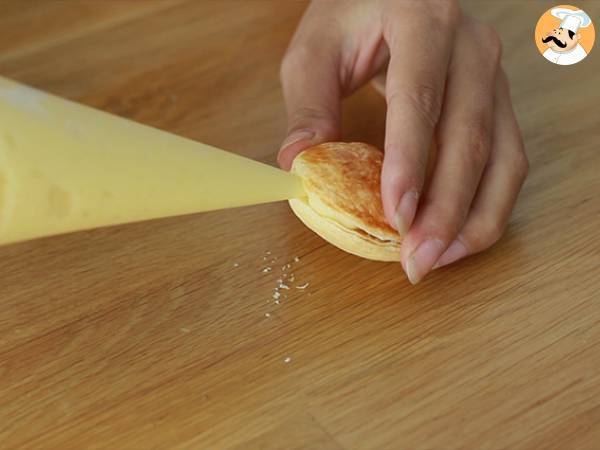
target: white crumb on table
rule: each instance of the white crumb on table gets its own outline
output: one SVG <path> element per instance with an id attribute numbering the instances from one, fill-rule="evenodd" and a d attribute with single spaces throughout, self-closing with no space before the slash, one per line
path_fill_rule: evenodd
<path id="1" fill-rule="evenodd" d="M 265 317 L 268 317 L 266 318 L 271 317 L 271 314 L 267 312 L 266 314 L 265 312 Z"/>
<path id="2" fill-rule="evenodd" d="M 290 363 L 292 359 L 292 358 L 288 356 L 289 357 L 285 357 L 283 361 L 285 363 Z"/>
<path id="3" fill-rule="evenodd" d="M 238 264 L 237 262 L 233 264 L 234 269 L 235 268 L 239 267 L 239 262 Z"/>
<path id="4" fill-rule="evenodd" d="M 308 281 L 307 283 L 301 284 L 302 285 L 297 285 L 296 288 L 301 290 L 306 289 L 309 285 Z"/>
<path id="5" fill-rule="evenodd" d="M 262 269 L 262 273 L 268 273 L 272 271 L 272 268 L 269 266 L 266 267 Z"/>
<path id="6" fill-rule="evenodd" d="M 294 257 L 294 262 L 299 262 L 300 260 L 301 259 L 297 256 Z"/>

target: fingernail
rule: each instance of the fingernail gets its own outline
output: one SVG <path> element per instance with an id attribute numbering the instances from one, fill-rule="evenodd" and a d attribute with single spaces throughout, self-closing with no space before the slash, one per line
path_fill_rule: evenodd
<path id="1" fill-rule="evenodd" d="M 396 228 L 399 233 L 403 235 L 406 235 L 414 219 L 418 204 L 419 193 L 416 190 L 405 192 L 401 199 L 396 210 Z"/>
<path id="2" fill-rule="evenodd" d="M 465 246 L 460 240 L 456 239 L 441 256 L 438 261 L 432 269 L 436 269 L 441 267 L 452 263 L 468 255 L 468 250 Z"/>
<path id="3" fill-rule="evenodd" d="M 295 131 L 289 135 L 287 137 L 281 145 L 281 150 L 293 144 L 302 140 L 311 140 L 315 136 L 315 132 L 311 130 L 307 129 L 303 129 Z"/>
<path id="4" fill-rule="evenodd" d="M 409 280 L 412 284 L 416 284 L 428 273 L 439 258 L 444 248 L 444 245 L 442 241 L 438 239 L 430 239 L 421 243 L 411 255 L 406 262 L 406 273 Z"/>

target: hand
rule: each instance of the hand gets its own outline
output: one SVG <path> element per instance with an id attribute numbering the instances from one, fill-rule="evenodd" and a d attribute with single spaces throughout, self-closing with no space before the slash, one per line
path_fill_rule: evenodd
<path id="1" fill-rule="evenodd" d="M 501 45 L 497 34 L 490 28 L 464 15 L 455 0 L 427 0 L 404 2 L 393 0 L 314 1 L 307 10 L 286 53 L 280 70 L 289 121 L 288 135 L 279 153 L 279 165 L 288 170 L 295 155 L 313 144 L 339 139 L 340 100 L 387 69 L 384 89 L 387 105 L 385 151 L 382 174 L 382 199 L 386 218 L 405 238 L 402 248 L 402 264 L 411 282 L 416 283 L 431 270 L 488 248 L 497 241 L 503 232 L 528 168 L 520 132 L 512 108 L 507 80 L 500 66 Z M 438 150 L 428 187 L 424 192 L 424 178 L 434 131 Z"/>

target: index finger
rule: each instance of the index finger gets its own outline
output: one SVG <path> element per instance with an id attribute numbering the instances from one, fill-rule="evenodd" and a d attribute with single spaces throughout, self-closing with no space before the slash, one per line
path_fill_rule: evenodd
<path id="1" fill-rule="evenodd" d="M 454 37 L 455 11 L 448 11 L 444 6 L 441 10 L 430 14 L 417 13 L 417 19 L 391 24 L 385 30 L 385 38 L 390 49 L 390 60 L 386 83 L 387 116 L 386 121 L 385 152 L 382 173 L 382 199 L 387 221 L 402 234 L 406 234 L 414 218 L 423 186 L 428 156 L 435 127 L 440 115 L 446 77 Z M 454 2 L 442 2 L 446 5 Z"/>

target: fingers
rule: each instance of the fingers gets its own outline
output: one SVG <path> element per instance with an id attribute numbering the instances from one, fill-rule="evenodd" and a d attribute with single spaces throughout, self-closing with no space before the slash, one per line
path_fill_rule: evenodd
<path id="1" fill-rule="evenodd" d="M 474 22 L 469 22 L 460 28 L 448 76 L 446 97 L 437 132 L 439 149 L 436 164 L 426 196 L 423 200 L 416 219 L 402 245 L 402 258 L 408 278 L 412 283 L 416 283 L 431 270 L 447 247 L 456 237 L 466 218 L 490 153 L 493 118 L 495 81 L 500 55 L 500 41 L 486 28 Z"/>
<path id="2" fill-rule="evenodd" d="M 336 140 L 338 136 L 340 120 L 340 88 L 335 59 L 328 51 L 314 51 L 303 48 L 295 50 L 287 56 L 282 65 L 281 76 L 288 117 L 288 127 L 287 136 L 282 145 L 278 157 L 278 162 L 282 168 L 289 169 L 294 158 L 300 151 L 309 146 L 321 142 Z"/>
<path id="3" fill-rule="evenodd" d="M 440 258 L 436 267 L 440 267 L 456 261 L 466 256 L 489 248 L 500 238 L 506 226 L 520 190 L 528 172 L 528 164 L 520 131 L 511 106 L 509 90 L 505 75 L 500 72 L 497 82 L 494 121 L 494 129 L 491 158 L 482 178 L 480 186 L 464 226 L 459 235 Z"/>
<path id="4" fill-rule="evenodd" d="M 387 73 L 386 85 L 387 115 L 386 122 L 385 153 L 382 171 L 382 199 L 386 220 L 402 234 L 406 234 L 413 221 L 423 186 L 428 156 L 434 130 L 440 114 L 448 64 L 450 57 L 457 12 L 453 2 L 442 2 L 437 10 L 424 13 L 412 14 L 408 11 L 387 11 L 390 23 L 384 26 L 384 35 L 390 50 L 390 60 Z M 402 3 L 405 8 L 418 8 L 429 3 L 424 2 Z M 411 20 L 403 21 L 401 26 L 393 22 L 404 15 L 410 16 Z M 436 30 L 424 34 L 423 30 Z M 393 3 L 397 8 L 401 5 Z"/>
<path id="5" fill-rule="evenodd" d="M 283 60 L 280 73 L 288 119 L 288 127 L 287 136 L 282 145 L 278 155 L 278 162 L 282 168 L 289 170 L 294 157 L 304 149 L 317 143 L 336 140 L 339 134 L 341 89 L 339 76 L 340 54 L 339 36 L 333 28 L 323 28 L 313 4 L 306 13 Z"/>

